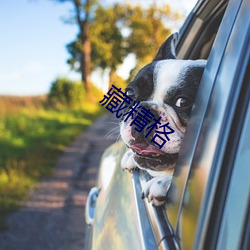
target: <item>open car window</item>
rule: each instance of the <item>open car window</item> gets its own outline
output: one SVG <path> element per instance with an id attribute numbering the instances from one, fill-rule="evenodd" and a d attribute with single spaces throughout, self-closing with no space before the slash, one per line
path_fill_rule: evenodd
<path id="1" fill-rule="evenodd" d="M 208 59 L 216 36 L 225 12 L 228 4 L 228 0 L 213 0 L 211 1 L 199 1 L 190 14 L 186 22 L 183 27 L 180 31 L 180 39 L 177 45 L 177 57 L 180 59 Z M 178 207 L 172 207 L 170 203 L 168 206 L 171 211 L 169 219 L 172 225 L 176 228 L 176 223 L 178 216 Z M 147 178 L 144 172 L 141 178 L 143 183 Z M 182 181 L 184 187 L 187 181 Z M 178 163 L 181 165 L 181 162 Z M 211 93 L 211 86 L 210 91 Z"/>
<path id="2" fill-rule="evenodd" d="M 180 39 L 177 45 L 176 52 L 177 50 L 177 57 L 180 59 L 208 59 L 211 49 L 219 27 L 228 3 L 228 0 L 212 0 L 210 1 L 198 1 L 197 5 L 196 5 L 185 23 L 180 31 Z"/>
<path id="3" fill-rule="evenodd" d="M 230 29 L 226 30 L 221 29 L 218 37 L 217 35 L 220 25 L 224 25 L 223 23 L 229 22 L 223 18 L 228 2 L 226 1 L 200 1 L 194 11 L 193 16 L 189 21 L 190 28 L 183 34 L 177 47 L 177 57 L 184 59 L 189 59 L 190 56 L 193 59 L 199 59 L 194 57 L 203 51 L 204 54 L 209 55 L 208 61 L 214 60 L 212 67 L 208 70 L 212 70 L 207 77 L 208 78 L 214 78 L 220 63 L 220 59 L 224 52 L 228 37 L 231 31 Z M 197 141 L 199 137 L 201 128 L 204 118 L 205 113 L 211 93 L 214 85 L 206 79 L 207 69 L 206 67 L 197 93 L 193 111 L 190 118 L 182 145 L 175 173 L 176 179 L 175 185 L 178 190 L 178 193 L 174 203 L 168 205 L 168 217 L 174 230 L 178 230 L 177 225 L 179 214 L 183 201 L 183 195 L 188 181 L 190 170 L 195 152 Z M 211 43 L 211 38 L 217 40 L 216 43 L 217 51 L 210 54 L 214 43 Z M 237 12 L 235 7 L 232 15 L 236 16 Z M 206 32 L 208 32 L 207 41 L 205 40 Z M 219 6 L 222 8 L 217 8 L 214 10 L 215 6 Z M 216 54 L 217 60 L 213 59 Z M 231 19 L 231 26 L 233 22 L 233 19 Z M 227 12 L 231 12 L 230 8 Z M 172 190 L 173 194 L 176 191 Z M 194 220 L 197 220 L 196 215 Z M 212 12 L 215 15 L 211 15 Z M 200 107 L 197 110 L 196 107 Z"/>
<path id="4" fill-rule="evenodd" d="M 184 28 L 180 33 L 180 39 L 177 48 L 177 57 L 180 59 L 207 59 L 209 56 L 216 36 L 225 12 L 228 2 L 229 1 L 220 1 L 200 1 L 195 8 L 187 20 L 187 22 L 184 26 Z M 187 174 L 177 180 L 179 194 L 178 201 L 174 204 L 168 203 L 165 209 L 159 208 L 153 208 L 145 202 L 149 217 L 151 221 L 155 236 L 158 242 L 161 242 L 161 247 L 165 247 L 167 250 L 170 245 L 174 249 L 179 249 L 178 237 L 179 239 L 177 224 L 178 226 L 179 211 L 182 206 L 182 195 L 184 192 L 188 178 L 188 174 Z M 146 173 L 140 170 L 140 180 L 142 186 L 148 178 Z M 187 163 L 179 162 L 179 165 L 187 165 Z M 194 218 L 196 221 L 196 213 L 194 213 Z M 211 93 L 212 86 L 210 86 L 209 88 Z M 200 120 L 195 119 L 200 123 Z M 189 154 L 191 157 L 193 154 Z"/>
<path id="5" fill-rule="evenodd" d="M 228 40 L 234 31 L 233 26 L 236 21 L 241 5 L 241 1 L 236 1 L 228 5 L 228 1 L 204 1 L 198 4 L 191 16 L 188 20 L 189 26 L 187 33 L 183 32 L 178 46 L 178 58 L 189 59 L 196 59 L 203 58 L 208 59 L 208 64 L 203 76 L 200 88 L 197 94 L 196 106 L 191 117 L 190 123 L 187 129 L 187 138 L 185 136 L 175 174 L 175 180 L 168 198 L 175 201 L 168 203 L 164 211 L 157 208 L 152 210 L 148 205 L 148 211 L 151 218 L 155 218 L 161 222 L 162 226 L 155 229 L 158 234 L 165 238 L 168 246 L 171 245 L 177 248 L 181 246 L 185 249 L 191 249 L 194 245 L 195 239 L 199 225 L 199 220 L 202 203 L 203 198 L 212 166 L 217 143 L 216 138 L 219 139 L 221 131 L 221 126 L 223 122 L 223 117 L 231 90 L 231 85 L 225 86 L 225 96 L 218 105 L 221 109 L 221 114 L 216 114 L 217 109 L 211 101 L 214 90 L 215 80 L 220 69 L 221 59 L 227 60 Z M 210 104 L 210 112 L 215 112 L 213 120 L 209 120 L 207 116 L 207 109 Z M 236 67 L 236 65 L 228 64 L 233 70 L 230 75 L 232 85 Z M 198 147 L 204 144 L 205 138 L 207 143 L 204 151 L 199 158 L 200 151 Z M 199 162 L 207 162 L 202 170 L 199 169 Z M 208 139 L 202 136 L 206 129 L 209 134 Z M 146 176 L 142 175 L 141 182 Z M 194 175 L 192 182 L 188 183 L 193 176 Z M 204 152 L 210 152 L 209 156 Z M 210 151 L 209 146 L 213 146 Z M 196 171 L 191 172 L 191 168 Z M 201 239 L 202 235 L 197 235 Z M 239 56 L 237 53 L 233 56 Z M 208 156 L 208 161 L 205 160 Z"/>

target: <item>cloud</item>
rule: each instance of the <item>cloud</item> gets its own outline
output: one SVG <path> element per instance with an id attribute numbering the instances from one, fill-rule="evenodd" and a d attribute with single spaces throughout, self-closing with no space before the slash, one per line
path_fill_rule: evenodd
<path id="1" fill-rule="evenodd" d="M 26 73 L 43 73 L 45 71 L 45 67 L 43 65 L 38 62 L 30 62 L 32 63 L 28 64 L 26 68 L 25 67 L 23 72 Z"/>
<path id="2" fill-rule="evenodd" d="M 0 77 L 0 84 L 1 82 L 5 84 L 7 83 L 11 83 L 15 81 L 24 81 L 22 80 L 28 78 L 32 75 L 40 74 L 44 72 L 45 71 L 45 67 L 41 64 L 38 62 L 31 62 L 29 63 L 23 67 L 18 69 L 11 70 L 8 72 L 3 72 Z"/>
<path id="3" fill-rule="evenodd" d="M 0 74 L 0 94 L 32 94 L 33 90 L 35 94 L 40 92 L 40 91 L 44 93 L 48 87 L 44 87 L 44 76 L 46 73 L 46 68 L 40 63 L 36 61 L 32 61 L 22 66 L 24 67 L 16 68 L 9 68 L 9 67 Z"/>

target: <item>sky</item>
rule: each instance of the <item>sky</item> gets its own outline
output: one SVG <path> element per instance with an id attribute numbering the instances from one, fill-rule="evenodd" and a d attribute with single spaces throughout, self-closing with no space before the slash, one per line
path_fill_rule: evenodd
<path id="1" fill-rule="evenodd" d="M 0 7 L 0 32 L 1 36 L 0 41 L 0 95 L 39 95 L 48 93 L 52 81 L 61 76 L 66 76 L 72 79 L 79 80 L 80 75 L 71 71 L 66 61 L 69 57 L 65 45 L 74 40 L 78 31 L 76 25 L 68 25 L 63 22 L 62 18 L 68 16 L 72 7 L 70 3 L 59 4 L 48 0 L 1 0 Z M 178 8 L 187 13 L 193 6 L 196 0 L 163 0 L 160 2 L 174 4 L 173 8 Z M 133 57 L 126 59 L 124 65 L 120 68 L 119 72 L 121 76 L 126 77 L 130 68 L 126 65 L 133 64 Z M 101 85 L 103 81 L 107 81 L 106 77 L 102 78 L 96 73 L 92 79 Z M 115 0 L 103 0 L 104 3 L 109 4 Z M 136 1 L 144 3 L 153 1 Z M 131 0 L 122 2 L 136 2 Z"/>

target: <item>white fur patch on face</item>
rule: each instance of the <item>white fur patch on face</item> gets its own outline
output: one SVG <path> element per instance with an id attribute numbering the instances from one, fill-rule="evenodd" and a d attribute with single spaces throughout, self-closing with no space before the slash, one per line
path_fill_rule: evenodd
<path id="1" fill-rule="evenodd" d="M 192 66 L 205 66 L 206 62 L 206 60 L 183 60 L 167 59 L 169 60 L 164 60 L 157 62 L 157 63 L 154 70 L 154 92 L 151 99 L 155 102 L 162 104 L 168 89 L 175 86 L 177 87 L 181 84 L 182 78 L 185 74 L 186 71 Z"/>
<path id="2" fill-rule="evenodd" d="M 132 127 L 130 126 L 130 122 L 125 123 L 124 120 L 122 123 L 121 121 L 120 129 L 120 133 L 123 140 L 126 144 L 130 143 L 128 142 L 134 140 L 136 139 L 132 136 Z M 129 121 L 132 119 L 127 120 Z"/>

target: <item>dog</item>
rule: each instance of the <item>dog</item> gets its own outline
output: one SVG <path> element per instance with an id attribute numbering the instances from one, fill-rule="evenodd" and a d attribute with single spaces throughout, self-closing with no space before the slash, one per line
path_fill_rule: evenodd
<path id="1" fill-rule="evenodd" d="M 142 188 L 142 198 L 147 197 L 149 202 L 157 206 L 164 204 L 171 182 L 177 159 L 192 107 L 204 68 L 206 64 L 206 60 L 182 60 L 176 59 L 175 47 L 178 40 L 178 33 L 174 33 L 163 43 L 152 62 L 141 69 L 127 87 L 126 92 L 129 97 L 140 103 L 141 107 L 149 109 L 156 119 L 161 117 L 161 124 L 169 123 L 170 128 L 175 131 L 169 135 L 169 140 L 161 148 L 151 141 L 155 133 L 155 128 L 148 137 L 144 136 L 149 132 L 145 129 L 141 132 L 136 131 L 135 126 L 130 126 L 132 119 L 122 120 L 120 124 L 120 131 L 121 137 L 129 149 L 122 158 L 121 167 L 130 171 L 136 167 L 147 171 L 152 178 Z M 161 143 L 159 138 L 156 138 L 156 142 Z M 158 131 L 164 130 L 162 126 Z"/>

